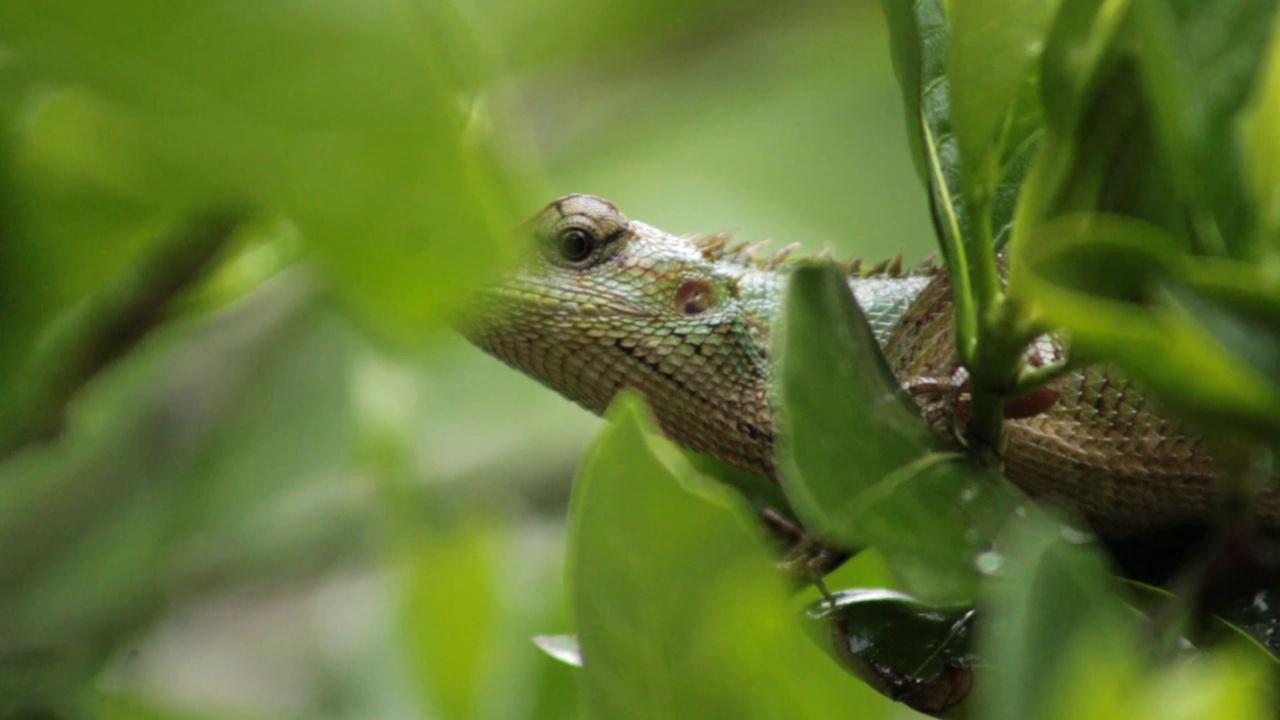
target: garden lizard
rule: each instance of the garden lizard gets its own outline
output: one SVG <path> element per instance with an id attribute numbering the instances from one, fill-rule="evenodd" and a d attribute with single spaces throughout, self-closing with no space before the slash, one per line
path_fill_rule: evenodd
<path id="1" fill-rule="evenodd" d="M 525 263 L 480 293 L 460 327 L 476 345 L 595 413 L 602 413 L 619 390 L 633 388 L 645 395 L 663 432 L 675 442 L 776 481 L 775 424 L 770 402 L 769 334 L 787 283 L 791 246 L 765 258 L 756 247 L 729 244 L 729 235 L 676 236 L 627 218 L 611 202 L 585 194 L 559 198 L 521 227 L 532 246 Z M 1091 366 L 1063 374 L 1029 408 L 1007 403 L 1005 476 L 1029 494 L 1066 506 L 1083 515 L 1099 532 L 1115 536 L 1210 518 L 1217 504 L 1216 469 L 1205 442 L 1177 422 L 1158 413 L 1138 387 L 1109 366 Z M 955 426 L 955 392 L 947 393 L 947 378 L 957 378 L 951 291 L 946 271 L 928 264 L 904 271 L 900 261 L 871 268 L 848 263 L 848 282 L 893 373 L 941 434 Z M 1046 337 L 1035 343 L 1027 358 L 1053 362 L 1062 347 Z M 1280 517 L 1280 500 L 1273 491 L 1259 497 L 1261 517 L 1272 524 Z"/>

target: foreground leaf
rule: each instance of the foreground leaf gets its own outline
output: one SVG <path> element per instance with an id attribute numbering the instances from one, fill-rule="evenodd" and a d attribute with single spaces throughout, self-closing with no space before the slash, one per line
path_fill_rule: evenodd
<path id="1" fill-rule="evenodd" d="M 589 717 L 613 720 L 666 717 L 688 719 L 803 717 L 810 720 L 845 718 L 857 710 L 877 718 L 888 703 L 846 676 L 806 638 L 786 598 L 785 583 L 763 549 L 750 511 L 730 492 L 695 474 L 675 447 L 651 434 L 652 423 L 634 396 L 622 395 L 608 414 L 612 422 L 593 446 L 576 482 L 572 503 L 569 548 L 569 584 L 584 665 L 581 677 Z"/>
<path id="2" fill-rule="evenodd" d="M 1252 98 L 1242 119 L 1243 133 L 1243 161 L 1249 173 L 1248 178 L 1259 222 L 1260 249 L 1274 254 L 1280 250 L 1280 133 L 1275 132 L 1280 125 L 1280 31 L 1280 16 L 1272 27 L 1272 39 Z"/>
<path id="3" fill-rule="evenodd" d="M 344 0 L 319 4 L 296 0 L 269 3 L 229 0 L 184 7 L 160 0 L 88 5 L 74 0 L 21 0 L 0 4 L 0 40 L 37 79 L 87 88 L 101 117 L 102 142 L 128 160 L 132 189 L 151 203 L 177 208 L 227 199 L 290 216 L 301 225 L 307 246 L 372 325 L 414 340 L 439 323 L 441 311 L 482 272 L 499 264 L 505 234 L 518 218 L 516 181 L 483 140 L 475 98 L 487 80 L 476 36 L 454 4 L 403 0 Z"/>
<path id="4" fill-rule="evenodd" d="M 971 638 L 975 614 L 973 608 L 965 606 L 940 608 L 925 604 L 907 595 L 885 590 L 845 590 L 812 605 L 808 615 L 815 620 L 813 632 L 849 670 L 882 693 L 929 714 L 955 717 L 967 699 L 974 680 L 972 666 L 981 661 L 973 651 Z"/>
<path id="5" fill-rule="evenodd" d="M 940 443 L 892 375 L 839 269 L 831 266 L 798 267 L 790 281 L 781 328 L 775 336 L 775 356 L 781 357 L 776 405 L 780 432 L 778 449 L 785 492 L 807 528 L 853 547 L 876 546 L 913 592 L 931 600 L 965 601 L 971 599 L 976 580 L 973 559 L 985 550 L 1022 497 L 1010 485 L 961 463 L 958 457 L 938 452 Z"/>
<path id="6" fill-rule="evenodd" d="M 1213 426 L 1227 419 L 1238 419 L 1262 431 L 1280 432 L 1280 387 L 1268 373 L 1274 366 L 1275 345 L 1266 331 L 1244 329 L 1236 318 L 1218 311 L 1194 296 L 1168 285 L 1185 271 L 1176 243 L 1151 225 L 1113 215 L 1081 215 L 1060 218 L 1037 227 L 1035 244 L 1020 257 L 1025 262 L 1011 284 L 1011 294 L 1023 301 L 1035 317 L 1051 326 L 1064 328 L 1071 332 L 1073 351 L 1081 360 L 1107 358 L 1181 410 Z M 1234 288 L 1235 303 L 1250 307 L 1242 287 Z M 1254 304 L 1270 307 L 1263 294 Z"/>
<path id="7" fill-rule="evenodd" d="M 997 548 L 999 562 L 990 563 L 991 576 L 983 587 L 985 619 L 981 627 L 980 654 L 991 663 L 985 682 L 976 688 L 983 717 L 1036 718 L 1061 678 L 1066 661 L 1089 639 L 1114 637 L 1128 626 L 1129 612 L 1115 591 L 1105 562 L 1097 549 L 1086 544 L 1088 537 L 1066 528 L 1042 512 L 1033 510 L 1027 518 L 1011 526 Z"/>

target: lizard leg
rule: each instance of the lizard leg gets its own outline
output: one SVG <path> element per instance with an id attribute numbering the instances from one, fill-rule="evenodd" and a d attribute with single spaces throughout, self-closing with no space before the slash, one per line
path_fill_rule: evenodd
<path id="1" fill-rule="evenodd" d="M 824 577 L 852 556 L 850 552 L 832 545 L 824 539 L 808 532 L 770 507 L 759 510 L 759 515 L 764 525 L 780 543 L 785 554 L 777 566 L 798 581 L 815 584 L 825 595 L 829 595 L 823 582 Z"/>

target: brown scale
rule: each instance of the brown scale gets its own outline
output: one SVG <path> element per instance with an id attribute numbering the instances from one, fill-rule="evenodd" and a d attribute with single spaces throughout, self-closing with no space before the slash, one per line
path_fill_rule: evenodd
<path id="1" fill-rule="evenodd" d="M 1217 471 L 1206 443 L 1173 420 L 1158 414 L 1137 385 L 1110 366 L 1100 365 L 1067 374 L 1051 385 L 1060 395 L 1041 412 L 1006 421 L 1005 476 L 1028 493 L 1077 510 L 1102 534 L 1117 536 L 1173 524 L 1201 522 L 1211 516 L 1218 499 Z M 954 343 L 952 295 L 948 277 L 942 273 L 918 295 L 883 348 L 895 376 L 911 391 L 936 429 L 945 436 L 954 436 L 958 391 L 946 399 L 931 384 L 920 390 L 918 378 L 947 378 L 955 376 L 956 356 Z M 1280 522 L 1280 493 L 1269 489 L 1258 498 L 1260 516 L 1269 524 Z"/>

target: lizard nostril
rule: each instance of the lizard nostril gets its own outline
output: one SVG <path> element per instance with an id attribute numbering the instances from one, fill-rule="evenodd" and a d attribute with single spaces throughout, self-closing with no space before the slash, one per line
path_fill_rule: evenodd
<path id="1" fill-rule="evenodd" d="M 705 280 L 695 279 L 684 282 L 678 289 L 675 296 L 675 306 L 677 311 L 683 315 L 688 316 L 700 314 L 710 308 L 714 301 L 714 293 L 711 284 Z"/>

